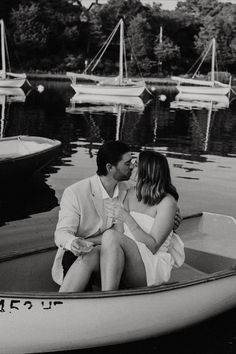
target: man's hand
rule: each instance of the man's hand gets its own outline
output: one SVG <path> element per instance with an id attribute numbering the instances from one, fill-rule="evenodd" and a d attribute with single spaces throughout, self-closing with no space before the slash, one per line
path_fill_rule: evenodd
<path id="1" fill-rule="evenodd" d="M 82 239 L 82 238 L 77 237 L 72 243 L 71 246 L 71 252 L 76 256 L 80 256 L 82 255 L 90 252 L 94 246 L 94 243 L 92 242 L 87 241 Z"/>
<path id="2" fill-rule="evenodd" d="M 183 219 L 180 213 L 180 210 L 181 209 L 177 208 L 174 220 L 174 224 L 173 229 L 174 231 L 178 228 L 181 223 Z"/>

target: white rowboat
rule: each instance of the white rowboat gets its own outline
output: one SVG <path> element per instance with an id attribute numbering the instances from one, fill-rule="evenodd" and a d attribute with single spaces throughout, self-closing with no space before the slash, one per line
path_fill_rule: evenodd
<path id="1" fill-rule="evenodd" d="M 26 177 L 31 174 L 38 170 L 47 165 L 54 159 L 58 152 L 61 145 L 61 142 L 57 140 L 34 136 L 15 136 L 11 137 L 0 138 L 0 180 L 6 180 L 16 179 L 20 177 Z"/>
<path id="2" fill-rule="evenodd" d="M 55 253 L 55 247 L 34 250 L 1 256 L 0 264 L 0 353 L 12 354 L 45 352 L 86 348 L 128 342 L 162 335 L 202 321 L 236 306 L 236 221 L 233 217 L 209 213 L 202 213 L 185 219 L 178 230 L 186 246 L 186 263 L 180 268 L 174 270 L 169 283 L 165 285 L 124 290 L 103 292 L 99 291 L 80 293 L 58 293 L 56 284 L 52 283 L 50 271 Z"/>

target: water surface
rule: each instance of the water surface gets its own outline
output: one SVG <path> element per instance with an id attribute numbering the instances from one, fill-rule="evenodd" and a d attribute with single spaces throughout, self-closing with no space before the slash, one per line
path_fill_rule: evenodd
<path id="1" fill-rule="evenodd" d="M 58 207 L 63 190 L 66 186 L 95 172 L 97 150 L 104 141 L 115 139 L 122 140 L 131 145 L 131 150 L 136 154 L 143 149 L 153 149 L 166 154 L 170 165 L 173 181 L 179 192 L 181 213 L 186 215 L 201 211 L 207 211 L 230 215 L 236 217 L 236 100 L 232 99 L 227 102 L 212 101 L 206 102 L 178 98 L 175 87 L 153 87 L 153 96 L 143 100 L 96 98 L 95 102 L 91 97 L 76 98 L 68 83 L 45 81 L 34 81 L 34 87 L 40 84 L 44 86 L 44 91 L 40 94 L 35 88 L 26 95 L 7 96 L 0 92 L 0 103 L 2 110 L 0 131 L 2 136 L 25 135 L 35 135 L 62 140 L 62 149 L 57 159 L 50 165 L 20 185 L 10 183 L 1 187 L 0 253 L 3 254 L 20 248 L 25 249 L 53 244 L 53 232 L 57 221 Z M 169 353 L 173 350 L 177 353 L 236 353 L 235 309 L 215 319 L 181 332 L 160 338 L 108 348 L 84 350 L 79 352 L 124 353 L 128 352 Z"/>

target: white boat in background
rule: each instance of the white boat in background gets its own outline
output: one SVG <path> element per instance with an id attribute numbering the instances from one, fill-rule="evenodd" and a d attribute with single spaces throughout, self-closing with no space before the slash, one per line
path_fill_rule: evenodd
<path id="1" fill-rule="evenodd" d="M 180 226 L 178 231 L 185 244 L 186 260 L 182 267 L 174 269 L 170 280 L 166 285 L 102 292 L 97 290 L 80 293 L 58 293 L 58 286 L 51 280 L 51 268 L 56 250 L 54 246 L 24 251 L 22 248 L 14 253 L 10 253 L 0 257 L 0 352 L 6 354 L 37 353 L 72 350 L 111 345 L 144 339 L 162 335 L 193 325 L 230 309 L 236 306 L 236 220 L 230 216 L 208 213 L 204 213 L 186 218 Z"/>
<path id="2" fill-rule="evenodd" d="M 217 72 L 215 71 L 216 53 L 216 42 L 215 38 L 213 38 L 205 52 L 203 54 L 203 58 L 200 64 L 195 72 L 191 78 L 184 77 L 178 76 L 172 76 L 171 79 L 177 82 L 177 90 L 181 93 L 201 94 L 220 95 L 226 95 L 230 93 L 231 87 L 231 76 L 227 73 L 229 76 L 229 83 L 224 83 L 216 80 Z M 211 75 L 210 80 L 199 78 L 198 79 L 197 75 L 202 64 L 205 59 L 210 51 L 210 49 L 212 54 L 211 59 Z"/>
<path id="3" fill-rule="evenodd" d="M 135 81 L 128 79 L 126 62 L 124 66 L 125 54 L 124 29 L 124 23 L 122 18 L 120 20 L 111 34 L 103 46 L 93 60 L 86 69 L 83 74 L 78 74 L 71 72 L 67 72 L 67 76 L 71 79 L 72 83 L 72 87 L 76 93 L 83 94 L 101 95 L 124 96 L 141 96 L 146 88 L 145 82 L 143 80 L 139 81 Z M 120 30 L 120 38 L 119 61 L 119 73 L 118 77 L 109 78 L 92 75 L 87 74 L 90 69 L 92 73 L 100 61 L 104 53 L 112 40 L 119 28 Z M 89 80 L 94 82 L 92 83 L 80 83 L 76 80 Z M 126 71 L 125 78 L 124 76 L 124 67 Z"/>
<path id="4" fill-rule="evenodd" d="M 6 63 L 6 47 L 7 45 L 5 31 L 4 22 L 1 18 L 0 22 L 1 30 L 1 58 L 2 68 L 0 71 L 0 87 L 4 87 L 19 88 L 23 86 L 26 80 L 26 73 L 20 74 L 9 72 L 7 72 Z"/>

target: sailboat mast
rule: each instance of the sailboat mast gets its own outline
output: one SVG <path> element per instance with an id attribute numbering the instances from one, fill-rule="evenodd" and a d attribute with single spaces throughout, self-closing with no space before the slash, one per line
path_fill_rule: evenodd
<path id="1" fill-rule="evenodd" d="M 1 105 L 0 103 L 1 109 L 1 121 L 0 134 L 0 138 L 3 138 L 4 132 L 4 127 L 5 113 L 5 109 L 6 97 L 4 94 L 2 97 Z"/>
<path id="2" fill-rule="evenodd" d="M 4 24 L 3 20 L 0 20 L 1 28 L 1 50 L 2 66 L 2 75 L 1 75 L 4 80 L 6 77 L 6 70 L 5 53 L 5 40 L 4 33 L 5 35 L 4 30 Z"/>
<path id="3" fill-rule="evenodd" d="M 215 63 L 216 47 L 216 41 L 214 37 L 212 40 L 212 56 L 211 71 L 211 75 L 212 87 L 214 86 L 215 78 Z"/>
<path id="4" fill-rule="evenodd" d="M 123 58 L 124 52 L 123 54 L 124 46 L 124 42 L 123 44 L 124 38 L 124 23 L 122 18 L 120 21 L 120 42 L 119 59 L 119 85 L 122 85 L 123 81 Z"/>

